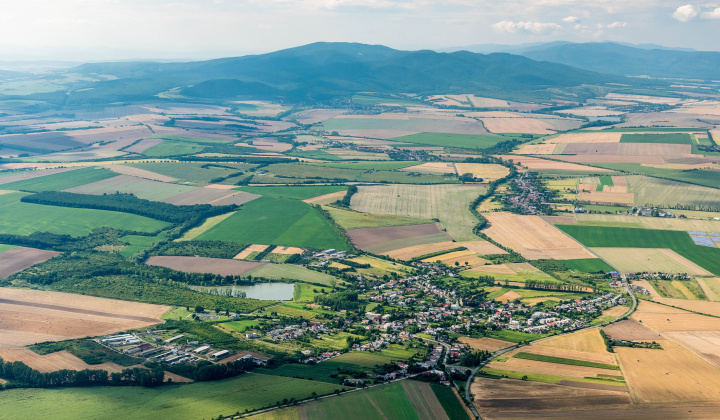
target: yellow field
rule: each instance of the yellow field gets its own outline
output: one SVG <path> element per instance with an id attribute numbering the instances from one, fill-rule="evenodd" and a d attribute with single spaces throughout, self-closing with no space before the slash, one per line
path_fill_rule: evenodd
<path id="1" fill-rule="evenodd" d="M 537 303 L 549 301 L 558 302 L 560 302 L 562 299 L 552 296 L 546 296 L 548 297 L 544 297 L 526 298 L 522 299 L 522 303 L 526 305 L 536 305 Z"/>
<path id="2" fill-rule="evenodd" d="M 554 134 L 556 131 L 553 126 L 545 121 L 539 119 L 531 118 L 514 117 L 512 118 L 483 118 L 481 119 L 487 130 L 493 133 L 519 133 L 542 134 Z"/>
<path id="3" fill-rule="evenodd" d="M 704 314 L 716 316 L 720 316 L 720 302 L 713 302 L 697 300 L 678 299 L 658 297 L 654 297 L 653 301 L 664 304 Z"/>
<path id="4" fill-rule="evenodd" d="M 545 143 L 618 143 L 622 135 L 620 132 L 603 132 L 601 133 L 574 133 L 562 134 L 559 136 L 546 140 Z"/>
<path id="5" fill-rule="evenodd" d="M 361 212 L 387 214 L 427 219 L 436 218 L 440 220 L 441 225 L 454 240 L 461 241 L 472 241 L 478 239 L 471 231 L 478 221 L 468 210 L 468 205 L 476 198 L 485 191 L 485 187 L 473 185 L 401 185 L 363 186 L 358 187 L 358 192 L 352 198 L 351 205 L 353 209 Z"/>
<path id="6" fill-rule="evenodd" d="M 677 331 L 720 330 L 720 318 L 709 317 L 695 314 L 679 309 L 644 301 L 640 301 L 638 305 L 638 309 L 631 317 L 641 323 L 645 326 L 659 333 Z M 663 300 L 676 306 L 682 302 L 687 302 L 690 307 L 709 305 L 719 305 L 714 302 L 691 301 L 675 299 L 669 301 Z"/>
<path id="7" fill-rule="evenodd" d="M 498 302 L 505 303 L 521 298 L 521 295 L 513 291 L 509 291 L 504 294 L 495 298 L 494 300 Z"/>
<path id="8" fill-rule="evenodd" d="M 457 173 L 461 175 L 466 173 L 470 173 L 477 178 L 482 178 L 485 182 L 496 180 L 504 177 L 509 174 L 509 170 L 505 167 L 501 165 L 495 164 L 465 163 L 456 163 L 455 166 Z"/>
<path id="9" fill-rule="evenodd" d="M 679 281 L 672 281 L 671 284 L 684 295 L 687 299 L 692 300 L 697 300 L 697 298 L 686 286 L 686 285 Z"/>
<path id="10" fill-rule="evenodd" d="M 568 179 L 552 180 L 547 181 L 547 188 L 558 191 L 560 195 L 560 199 L 574 200 L 576 196 L 578 185 L 578 180 L 574 178 L 566 178 Z"/>
<path id="11" fill-rule="evenodd" d="M 634 402 L 666 402 L 720 401 L 720 371 L 688 350 L 669 340 L 662 341 L 663 350 L 620 347 L 615 348 L 622 371 L 627 381 Z"/>
<path id="12" fill-rule="evenodd" d="M 579 378 L 594 377 L 598 375 L 619 375 L 618 370 L 602 369 L 583 366 L 568 365 L 515 358 L 511 358 L 504 362 L 491 361 L 486 367 L 490 368 L 537 374 Z M 509 355 L 506 352 L 505 356 Z"/>
<path id="13" fill-rule="evenodd" d="M 686 273 L 696 275 L 711 275 L 711 273 L 699 266 L 683 257 L 672 250 L 668 249 L 636 248 L 602 248 L 598 247 L 591 250 L 614 267 L 623 272 L 653 272 L 676 273 Z"/>
<path id="14" fill-rule="evenodd" d="M 478 254 L 485 255 L 506 254 L 508 253 L 504 250 L 487 241 L 470 241 L 468 242 L 456 242 L 457 246 L 463 246 L 474 252 Z"/>
<path id="15" fill-rule="evenodd" d="M 413 258 L 432 253 L 457 248 L 459 245 L 455 242 L 448 241 L 436 243 L 419 245 L 390 251 L 384 254 L 390 257 L 396 259 L 409 260 Z"/>
<path id="16" fill-rule="evenodd" d="M 428 172 L 447 173 L 456 174 L 455 168 L 453 163 L 443 162 L 428 162 L 422 164 L 400 169 L 403 171 L 416 172 Z"/>
<path id="17" fill-rule="evenodd" d="M 595 256 L 578 243 L 554 227 L 537 216 L 524 216 L 501 212 L 485 214 L 490 226 L 482 231 L 498 242 L 513 249 L 529 259 L 571 259 L 594 258 Z"/>
<path id="18" fill-rule="evenodd" d="M 432 257 L 422 260 L 424 262 L 434 262 L 439 261 L 447 265 L 452 266 L 456 265 L 456 261 L 461 267 L 473 267 L 483 265 L 488 261 L 477 257 L 476 253 L 470 250 L 463 250 Z"/>
<path id="19" fill-rule="evenodd" d="M 694 353 L 699 357 L 712 364 L 716 367 L 720 369 L 720 331 L 680 331 L 678 332 L 670 332 L 663 334 L 672 340 L 677 344 Z"/>
<path id="20" fill-rule="evenodd" d="M 282 246 L 278 246 L 272 250 L 272 253 L 277 254 L 288 255 L 301 254 L 305 251 L 301 248 L 293 247 Z"/>
<path id="21" fill-rule="evenodd" d="M 548 160 L 534 157 L 511 155 L 496 155 L 506 161 L 512 159 L 514 163 L 526 167 L 530 170 L 548 170 L 571 171 L 591 171 L 594 173 L 611 172 L 608 169 L 596 168 L 584 165 L 567 162 Z"/>
<path id="22" fill-rule="evenodd" d="M 303 202 L 311 204 L 329 204 L 341 199 L 346 195 L 346 191 L 340 191 L 338 192 L 326 194 L 303 200 Z"/>
<path id="23" fill-rule="evenodd" d="M 640 225 L 644 229 L 668 230 L 689 231 L 720 232 L 720 221 L 671 218 L 649 217 L 640 217 L 624 215 L 583 214 L 575 214 L 574 216 L 578 223 L 588 222 L 615 223 L 624 223 Z"/>
<path id="24" fill-rule="evenodd" d="M 247 247 L 234 257 L 232 258 L 237 259 L 244 259 L 254 252 L 261 252 L 268 248 L 269 245 L 254 244 Z"/>
<path id="25" fill-rule="evenodd" d="M 487 337 L 480 338 L 480 339 L 468 337 L 461 337 L 457 340 L 467 345 L 476 350 L 486 350 L 492 352 L 509 347 L 513 346 L 515 343 L 505 341 L 491 338 Z"/>
<path id="26" fill-rule="evenodd" d="M 559 349 L 576 351 L 577 352 L 602 354 L 606 354 L 606 348 L 603 340 L 599 333 L 599 329 L 595 328 L 551 338 L 534 344 L 541 347 L 551 347 Z"/>
<path id="27" fill-rule="evenodd" d="M 709 278 L 697 277 L 696 279 L 702 288 L 706 295 L 710 301 L 720 301 L 720 278 L 708 277 Z"/>
<path id="28" fill-rule="evenodd" d="M 526 154 L 535 155 L 550 155 L 554 154 L 557 144 L 551 143 L 541 143 L 537 144 L 531 144 L 523 145 L 517 150 L 512 153 L 524 155 Z"/>

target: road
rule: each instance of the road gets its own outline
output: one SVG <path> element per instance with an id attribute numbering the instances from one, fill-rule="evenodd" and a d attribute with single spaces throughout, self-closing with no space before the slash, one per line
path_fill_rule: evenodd
<path id="1" fill-rule="evenodd" d="M 465 387 L 465 398 L 469 407 L 477 419 L 481 418 L 474 405 L 473 402 L 470 391 L 471 384 L 474 377 L 478 371 L 493 359 L 503 354 L 521 347 L 520 345 L 515 345 L 498 351 L 492 354 L 477 367 L 471 370 L 471 374 L 467 380 Z M 625 274 L 621 272 L 622 281 L 632 301 L 632 306 L 621 318 L 630 316 L 637 309 L 637 300 L 631 290 Z M 603 327 L 615 322 L 615 320 L 598 325 L 591 326 L 546 337 L 531 341 L 529 344 L 531 344 L 559 336 L 589 329 Z"/>

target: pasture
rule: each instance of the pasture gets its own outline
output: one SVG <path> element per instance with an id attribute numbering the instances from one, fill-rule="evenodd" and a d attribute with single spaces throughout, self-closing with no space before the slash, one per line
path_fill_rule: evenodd
<path id="1" fill-rule="evenodd" d="M 122 230 L 131 227 L 134 231 L 153 232 L 166 228 L 170 224 L 149 218 L 126 213 L 102 210 L 60 207 L 19 202 L 24 193 L 0 194 L 0 233 L 20 235 L 27 235 L 37 232 L 49 232 L 59 234 L 67 234 L 73 236 L 84 236 L 94 229 L 100 227 L 109 227 Z"/>
<path id="2" fill-rule="evenodd" d="M 454 239 L 458 241 L 470 241 L 478 239 L 472 232 L 473 227 L 479 222 L 468 209 L 469 204 L 476 198 L 485 191 L 485 187 L 466 185 L 431 185 L 427 186 L 405 185 L 389 185 L 385 186 L 360 186 L 357 193 L 352 197 L 351 204 L 352 209 L 362 212 L 428 219 L 437 218 L 445 231 Z"/>
<path id="3" fill-rule="evenodd" d="M 310 396 L 312 392 L 322 395 L 332 393 L 339 385 L 282 377 L 247 373 L 235 378 L 218 381 L 148 388 L 136 387 L 101 387 L 54 389 L 24 389 L 12 390 L 0 402 L 0 410 L 11 418 L 40 417 L 50 412 L 59 420 L 83 418 L 88 419 L 126 419 L 189 418 L 193 419 L 214 417 L 252 410 L 272 405 L 286 398 L 302 399 Z"/>
<path id="4" fill-rule="evenodd" d="M 525 216 L 499 212 L 485 214 L 490 225 L 482 231 L 497 242 L 513 249 L 529 259 L 579 259 L 594 258 L 594 255 L 579 244 L 545 221 L 537 216 Z"/>
<path id="5" fill-rule="evenodd" d="M 64 293 L 22 289 L 1 288 L 0 311 L 0 348 L 10 348 L 48 341 L 59 341 L 75 338 L 104 335 L 159 323 L 162 316 L 170 307 Z"/>
<path id="6" fill-rule="evenodd" d="M 693 263 L 714 274 L 720 274 L 720 249 L 695 245 L 686 232 L 659 230 L 586 226 L 568 225 L 558 225 L 556 226 L 588 247 L 597 248 L 611 248 L 621 246 L 625 248 L 656 248 L 660 246 L 671 250 Z"/>
<path id="7" fill-rule="evenodd" d="M 242 209 L 194 238 L 198 240 L 216 240 L 246 243 L 256 243 L 322 249 L 334 248 L 347 251 L 348 245 L 314 207 L 300 201 L 290 199 L 269 197 L 262 197 L 243 205 Z"/>

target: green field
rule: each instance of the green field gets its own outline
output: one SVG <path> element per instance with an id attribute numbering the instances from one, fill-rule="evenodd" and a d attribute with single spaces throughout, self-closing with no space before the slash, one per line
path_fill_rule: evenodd
<path id="1" fill-rule="evenodd" d="M 333 286 L 336 281 L 335 277 L 321 272 L 314 271 L 299 265 L 285 264 L 265 264 L 246 273 L 255 277 L 263 277 L 273 279 L 288 279 L 329 286 Z"/>
<path id="2" fill-rule="evenodd" d="M 430 385 L 436 397 L 441 404 L 446 413 L 451 420 L 469 420 L 468 415 L 452 388 L 433 383 Z"/>
<path id="3" fill-rule="evenodd" d="M 216 178 L 223 177 L 242 171 L 246 171 L 256 165 L 232 163 L 223 163 L 217 164 L 193 162 L 140 162 L 136 163 L 129 163 L 124 165 L 146 170 L 160 174 L 176 178 L 181 181 L 201 185 L 207 184 Z"/>
<path id="4" fill-rule="evenodd" d="M 623 134 L 621 137 L 620 143 L 655 143 L 678 144 L 692 144 L 692 138 L 690 134 L 678 133 L 665 133 L 659 134 L 654 133 L 650 134 Z"/>
<path id="5" fill-rule="evenodd" d="M 323 195 L 347 190 L 347 186 L 341 186 L 329 185 L 327 186 L 259 186 L 239 187 L 234 189 L 238 190 L 261 195 L 280 198 L 287 198 L 303 200 Z"/>
<path id="6" fill-rule="evenodd" d="M 595 378 L 588 378 L 566 377 L 550 375 L 505 370 L 490 368 L 482 368 L 478 376 L 483 376 L 495 378 L 500 378 L 504 376 L 513 379 L 521 379 L 525 378 L 525 380 L 556 384 L 557 384 L 561 381 L 568 381 L 590 383 L 609 385 L 618 386 L 618 389 L 625 387 L 625 383 L 620 381 L 615 380 L 603 379 L 603 377 Z"/>
<path id="7" fill-rule="evenodd" d="M 241 320 L 239 321 L 234 321 L 226 322 L 221 324 L 230 330 L 236 332 L 244 332 L 246 329 L 258 326 L 259 322 L 255 320 Z"/>
<path id="8" fill-rule="evenodd" d="M 628 192 L 635 194 L 635 203 L 642 205 L 674 206 L 679 204 L 684 205 L 698 206 L 702 208 L 720 208 L 720 188 L 720 172 L 718 172 L 716 188 L 709 188 L 704 186 L 690 185 L 674 181 L 643 176 L 632 176 L 626 177 Z M 672 212 L 681 212 L 680 209 Z"/>
<path id="9" fill-rule="evenodd" d="M 165 231 L 155 236 L 127 235 L 120 238 L 121 241 L 128 243 L 128 245 L 120 251 L 122 256 L 129 257 L 136 253 L 149 247 L 156 242 L 165 239 L 166 232 Z"/>
<path id="10" fill-rule="evenodd" d="M 646 166 L 636 163 L 592 163 L 592 165 L 608 169 L 644 175 L 700 185 L 712 188 L 717 188 L 720 183 L 720 175 L 717 171 L 694 169 L 696 170 L 683 170 L 675 169 L 657 168 Z"/>
<path id="11" fill-rule="evenodd" d="M 271 375 L 305 379 L 336 384 L 340 383 L 337 377 L 330 376 L 339 374 L 339 368 L 344 367 L 332 362 L 332 359 L 315 365 L 293 363 L 285 364 L 273 369 L 260 369 L 256 372 Z"/>
<path id="12" fill-rule="evenodd" d="M 369 213 L 365 213 L 328 206 L 323 206 L 324 209 L 328 211 L 337 224 L 346 230 L 377 227 L 401 226 L 433 223 L 433 220 L 391 215 Z"/>
<path id="13" fill-rule="evenodd" d="M 386 349 L 379 353 L 361 352 L 349 352 L 332 359 L 332 362 L 347 365 L 354 365 L 364 367 L 372 367 L 392 362 L 393 361 L 404 361 L 408 359 L 418 352 L 418 349 L 408 349 L 395 345 Z"/>
<path id="14" fill-rule="evenodd" d="M 311 159 L 325 160 L 336 161 L 343 160 L 340 156 L 328 153 L 323 150 L 317 150 L 297 151 L 298 150 L 286 153 L 289 156 L 306 158 Z"/>
<path id="15" fill-rule="evenodd" d="M 142 154 L 149 157 L 155 157 L 176 156 L 200 153 L 208 146 L 195 143 L 183 141 L 164 139 L 162 142 L 145 150 Z"/>
<path id="16" fill-rule="evenodd" d="M 100 227 L 109 227 L 117 229 L 131 229 L 136 231 L 151 232 L 166 228 L 169 224 L 165 222 L 131 214 L 112 211 L 51 206 L 20 202 L 20 198 L 26 194 L 22 193 L 0 194 L 0 233 L 23 235 L 28 235 L 35 232 L 47 232 L 77 236 L 84 236 L 94 229 Z"/>
<path id="17" fill-rule="evenodd" d="M 318 294 L 312 290 L 319 290 L 317 285 L 302 283 L 296 283 L 294 293 L 293 300 L 294 302 L 305 301 L 312 301 L 314 297 Z"/>
<path id="18" fill-rule="evenodd" d="M 150 388 L 136 387 L 102 387 L 47 389 L 19 389 L 3 391 L 0 401 L 0 412 L 4 418 L 12 419 L 27 418 L 52 418 L 58 420 L 74 420 L 80 418 L 88 420 L 165 419 L 207 419 L 262 408 L 287 398 L 299 399 L 309 397 L 312 392 L 322 395 L 332 393 L 339 385 L 275 376 L 248 373 L 235 378 L 218 381 Z"/>
<path id="19" fill-rule="evenodd" d="M 528 340 L 535 340 L 543 337 L 545 335 L 539 334 L 532 334 L 519 331 L 501 330 L 497 330 L 495 331 L 490 331 L 487 333 L 487 337 L 495 338 L 501 340 L 517 343 Z"/>
<path id="20" fill-rule="evenodd" d="M 500 142 L 508 139 L 507 137 L 490 135 L 475 135 L 457 134 L 435 133 L 421 133 L 393 138 L 392 140 L 400 142 L 411 143 L 434 146 L 451 147 L 471 149 L 483 149 L 491 147 Z"/>
<path id="21" fill-rule="evenodd" d="M 19 190 L 35 192 L 44 191 L 58 191 L 114 177 L 119 174 L 103 168 L 82 168 L 50 175 L 43 176 L 5 184 L 2 185 L 2 189 L 11 190 Z"/>
<path id="22" fill-rule="evenodd" d="M 333 248 L 343 250 L 350 249 L 347 244 L 324 218 L 312 206 L 297 200 L 269 197 L 262 197 L 243 205 L 242 209 L 212 228 L 195 238 L 199 240 L 212 240 L 292 246 L 321 249 Z"/>
<path id="23" fill-rule="evenodd" d="M 595 273 L 616 271 L 614 268 L 601 259 L 597 258 L 589 258 L 585 259 L 563 260 L 560 262 L 571 270 L 587 273 Z"/>
<path id="24" fill-rule="evenodd" d="M 594 362 L 550 356 L 535 354 L 534 353 L 518 352 L 512 357 L 528 360 L 538 361 L 550 363 L 560 364 L 589 367 L 603 369 L 616 370 L 620 370 L 619 366 L 615 365 Z"/>
<path id="25" fill-rule="evenodd" d="M 415 176 L 408 172 L 365 169 L 347 169 L 343 167 L 324 166 L 300 163 L 282 163 L 270 165 L 264 168 L 269 174 L 255 175 L 250 182 L 261 184 L 276 184 L 312 182 L 325 183 L 344 182 L 348 181 L 420 184 L 459 183 L 458 178 L 449 178 L 443 175 L 427 174 Z"/>
<path id="26" fill-rule="evenodd" d="M 312 163 L 310 165 L 323 167 L 347 169 L 370 170 L 386 171 L 395 170 L 417 165 L 418 161 L 410 161 L 406 162 L 400 161 L 372 161 L 374 162 L 360 161 L 355 162 L 349 161 L 347 162 Z"/>
<path id="27" fill-rule="evenodd" d="M 12 245 L 0 244 L 0 252 L 3 252 L 12 249 L 16 248 L 17 246 Z"/>
<path id="28" fill-rule="evenodd" d="M 720 248 L 713 248 L 695 245 L 687 232 L 677 231 L 591 226 L 565 225 L 555 225 L 559 228 L 576 239 L 587 247 L 615 247 L 638 248 L 669 248 L 691 261 L 697 264 L 716 275 L 720 275 Z"/>

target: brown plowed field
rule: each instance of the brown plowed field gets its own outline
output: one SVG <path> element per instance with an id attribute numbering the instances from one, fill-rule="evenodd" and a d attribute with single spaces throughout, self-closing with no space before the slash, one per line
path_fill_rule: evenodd
<path id="1" fill-rule="evenodd" d="M 595 256 L 579 244 L 554 227 L 537 216 L 524 216 L 501 212 L 489 213 L 485 215 L 489 222 L 489 227 L 482 231 L 498 242 L 513 249 L 529 259 L 573 259 L 594 258 Z"/>
<path id="2" fill-rule="evenodd" d="M 505 341 L 491 338 L 487 337 L 480 338 L 480 339 L 468 337 L 460 337 L 458 340 L 462 343 L 466 344 L 473 349 L 478 350 L 485 350 L 490 352 L 494 352 L 515 345 L 515 343 Z"/>
<path id="3" fill-rule="evenodd" d="M 63 293 L 20 289 L 0 288 L 0 348 L 17 347 L 45 341 L 59 341 L 74 338 L 103 335 L 134 328 L 139 328 L 161 322 L 160 318 L 170 307 Z"/>
<path id="4" fill-rule="evenodd" d="M 43 262 L 60 254 L 60 252 L 43 250 L 32 248 L 18 247 L 0 253 L 0 278 L 5 278 L 13 274 L 21 271 L 33 265 Z"/>
<path id="5" fill-rule="evenodd" d="M 226 276 L 227 275 L 242 275 L 254 269 L 263 265 L 263 263 L 236 260 L 234 259 L 230 260 L 215 258 L 198 257 L 176 256 L 152 256 L 146 262 L 147 265 L 160 266 L 179 271 L 197 273 L 209 273 Z"/>
<path id="6" fill-rule="evenodd" d="M 369 228 L 353 229 L 346 232 L 348 236 L 352 241 L 355 246 L 362 249 L 379 245 L 389 241 L 422 236 L 438 234 L 442 232 L 436 223 L 429 223 L 420 225 L 400 226 Z"/>

